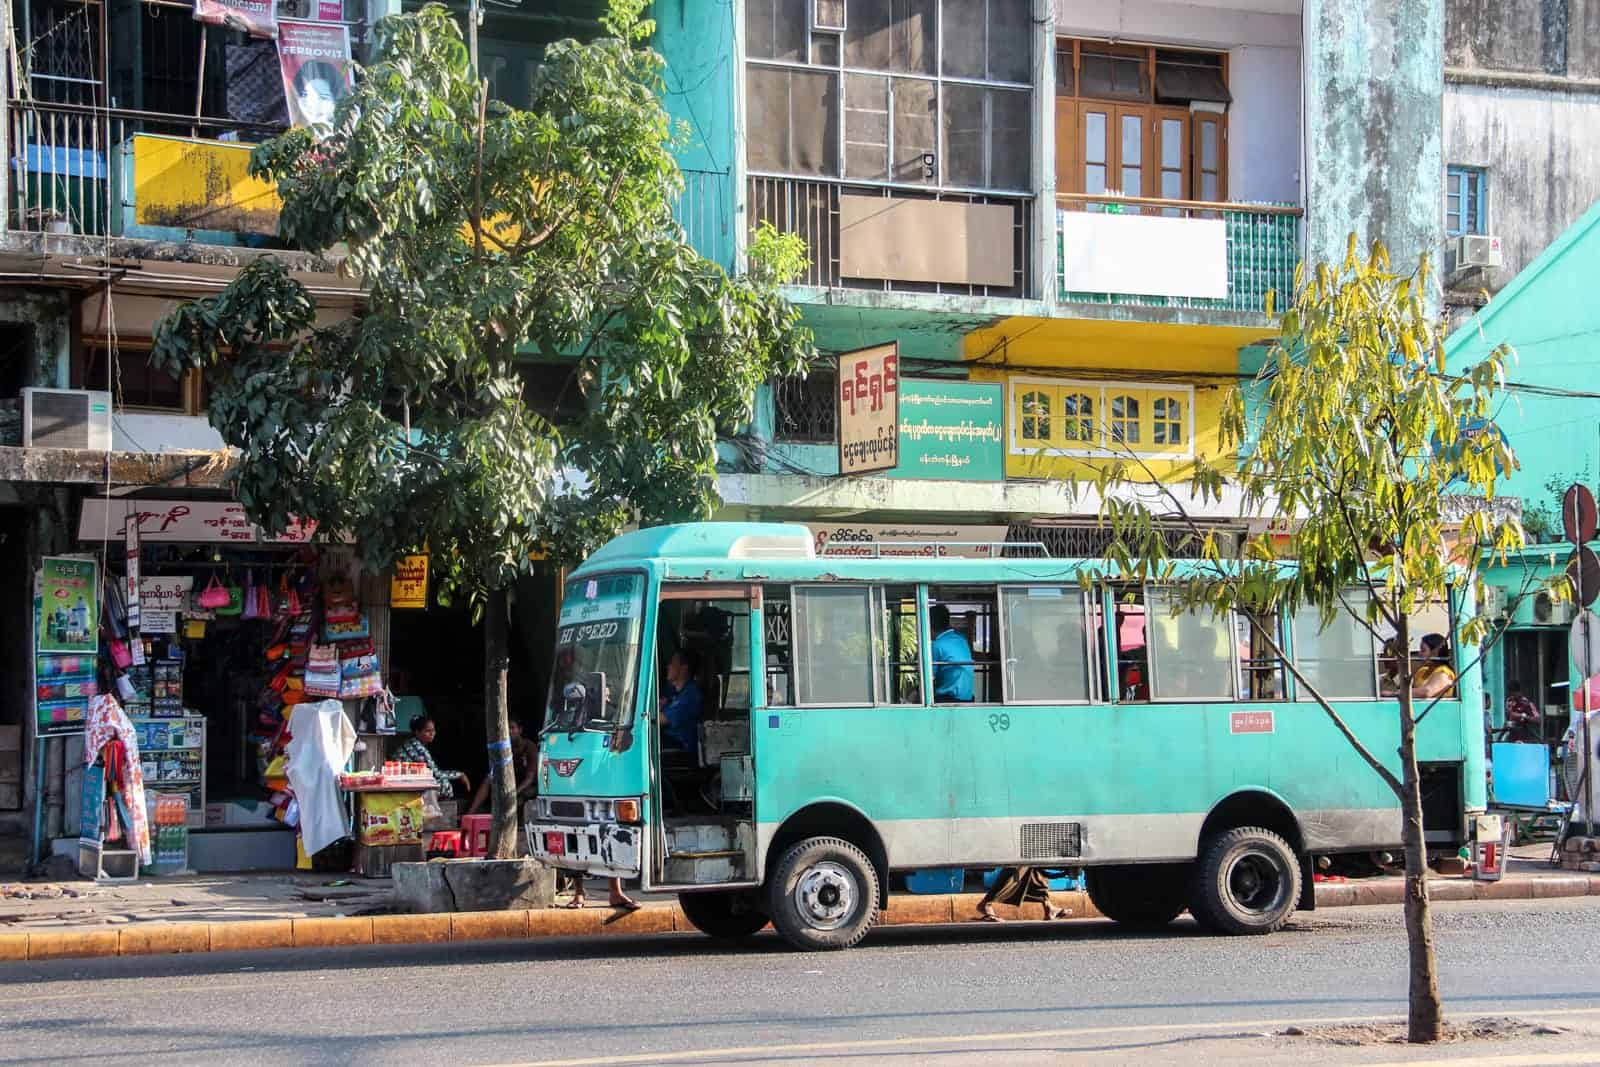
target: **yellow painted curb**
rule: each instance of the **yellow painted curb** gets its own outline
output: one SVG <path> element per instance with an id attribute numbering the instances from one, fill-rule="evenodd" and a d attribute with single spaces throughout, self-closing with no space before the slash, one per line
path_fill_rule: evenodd
<path id="1" fill-rule="evenodd" d="M 29 961 L 55 959 L 117 956 L 119 947 L 118 931 L 110 929 L 30 932 L 28 945 Z"/>
<path id="2" fill-rule="evenodd" d="M 374 945 L 444 943 L 451 939 L 451 916 L 447 914 L 397 914 L 372 917 L 373 941 Z"/>
<path id="3" fill-rule="evenodd" d="M 204 923 L 183 923 L 179 924 L 153 924 L 122 928 L 118 932 L 118 951 L 121 956 L 209 952 L 211 948 L 211 925 Z"/>
<path id="4" fill-rule="evenodd" d="M 210 948 L 212 952 L 233 951 L 253 951 L 294 947 L 293 921 L 286 919 L 268 919 L 238 922 L 210 924 Z"/>
<path id="5" fill-rule="evenodd" d="M 29 935 L 25 933 L 5 933 L 0 935 L 0 962 L 23 961 L 28 960 L 28 953 Z"/>
<path id="6" fill-rule="evenodd" d="M 373 941 L 373 930 L 371 917 L 346 917 L 342 918 L 311 918 L 291 920 L 293 929 L 294 947 L 341 947 L 371 945 Z"/>
<path id="7" fill-rule="evenodd" d="M 450 941 L 483 940 L 522 939 L 529 937 L 531 912 L 524 910 L 515 911 L 455 913 L 449 916 Z"/>

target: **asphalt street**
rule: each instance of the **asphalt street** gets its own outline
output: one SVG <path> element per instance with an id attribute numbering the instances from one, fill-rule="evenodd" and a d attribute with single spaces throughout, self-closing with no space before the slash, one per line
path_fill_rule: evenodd
<path id="1" fill-rule="evenodd" d="M 130 1062 L 278 1067 L 306 1063 L 402 1064 L 661 1063 L 1051 1062 L 1095 1055 L 1126 1062 L 1264 1060 L 1341 1063 L 1349 1048 L 1272 1036 L 1288 1025 L 1398 1017 L 1403 1008 L 1406 970 L 1398 908 L 1347 908 L 1301 916 L 1285 932 L 1265 938 L 1210 938 L 1183 920 L 1162 936 L 1130 936 L 1103 922 L 879 930 L 849 953 L 798 954 L 767 933 L 746 950 L 727 949 L 694 934 L 632 939 L 222 954 L 0 965 L 0 1064 Z M 1438 905 L 1436 931 L 1447 1010 L 1458 1020 L 1503 1014 L 1545 1020 L 1569 1030 L 1529 1060 L 1508 1054 L 1517 1044 L 1486 1042 L 1470 1046 L 1475 1057 L 1503 1049 L 1500 1064 L 1600 1062 L 1600 897 L 1540 903 Z M 1407 1049 L 1365 1049 L 1362 1063 L 1402 1058 Z"/>

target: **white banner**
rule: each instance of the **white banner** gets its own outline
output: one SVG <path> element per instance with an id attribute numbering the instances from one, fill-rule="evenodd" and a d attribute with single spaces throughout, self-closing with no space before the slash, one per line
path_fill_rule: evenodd
<path id="1" fill-rule="evenodd" d="M 808 522 L 807 526 L 812 531 L 817 555 L 835 557 L 930 557 L 991 558 L 997 554 L 990 546 L 1006 541 L 1008 529 L 1006 525 L 884 524 L 836 524 Z"/>
<path id="2" fill-rule="evenodd" d="M 183 612 L 187 610 L 189 595 L 195 580 L 193 575 L 166 575 L 140 578 L 139 593 L 144 612 Z"/>
<path id="3" fill-rule="evenodd" d="M 314 522 L 293 522 L 280 537 L 263 538 L 258 528 L 247 519 L 242 505 L 234 502 L 161 500 L 109 500 L 89 498 L 83 501 L 78 533 L 79 540 L 125 539 L 129 517 L 135 518 L 139 539 L 144 542 L 254 543 L 297 544 L 309 542 L 317 529 Z"/>
<path id="4" fill-rule="evenodd" d="M 1062 237 L 1062 263 L 1065 291 L 1222 299 L 1228 297 L 1226 225 L 1222 220 L 1172 218 L 1161 216 L 1058 211 Z"/>

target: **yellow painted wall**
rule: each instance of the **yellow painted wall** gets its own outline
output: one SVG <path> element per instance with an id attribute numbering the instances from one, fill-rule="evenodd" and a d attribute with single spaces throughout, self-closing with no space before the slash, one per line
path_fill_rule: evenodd
<path id="1" fill-rule="evenodd" d="M 1017 453 L 1017 398 L 1022 393 L 1014 379 L 1039 378 L 1111 383 L 1118 380 L 1175 384 L 1193 388 L 1193 453 L 1216 462 L 1221 456 L 1218 427 L 1223 397 L 1235 383 L 1239 365 L 1238 349 L 1262 339 L 1263 331 L 1234 328 L 1146 323 L 1012 318 L 966 336 L 964 350 L 974 380 L 998 381 L 1007 384 L 1006 474 L 1008 478 L 1089 479 L 1111 459 L 1062 456 L 1045 453 Z M 1191 459 L 1146 459 L 1152 471 L 1165 480 L 1185 480 L 1193 464 Z M 1172 372 L 1217 374 L 1216 378 L 1170 377 Z M 1141 445 L 1153 451 L 1147 438 Z M 1104 411 L 1095 418 L 1103 425 Z"/>
<path id="2" fill-rule="evenodd" d="M 250 176 L 248 170 L 253 145 L 138 134 L 132 137 L 133 179 L 135 221 L 138 225 L 264 235 L 276 235 L 281 203 L 273 185 Z"/>

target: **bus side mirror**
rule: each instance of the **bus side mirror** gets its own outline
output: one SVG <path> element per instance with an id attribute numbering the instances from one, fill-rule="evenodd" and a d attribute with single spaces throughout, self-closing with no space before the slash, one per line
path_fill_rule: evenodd
<path id="1" fill-rule="evenodd" d="M 584 696 L 584 717 L 586 721 L 604 718 L 605 704 L 607 691 L 606 676 L 603 672 L 594 672 L 587 675 L 587 687 Z"/>

